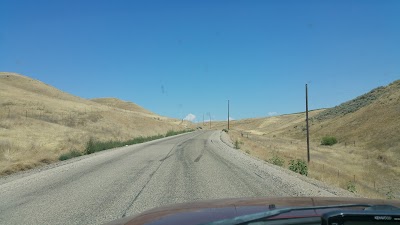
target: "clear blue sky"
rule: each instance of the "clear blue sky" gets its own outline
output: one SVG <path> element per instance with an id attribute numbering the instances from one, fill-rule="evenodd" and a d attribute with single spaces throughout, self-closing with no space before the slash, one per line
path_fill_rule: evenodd
<path id="1" fill-rule="evenodd" d="M 194 1 L 152 1 L 54 0 L 42 1 L 0 0 L 0 71 L 17 72 L 37 79 L 70 93 L 85 98 L 114 97 L 133 102 L 159 114 L 180 119 L 191 113 L 201 120 L 203 115 L 210 112 L 214 120 L 226 120 L 226 107 L 228 98 L 231 103 L 231 116 L 236 119 L 304 111 L 304 85 L 309 82 L 310 109 L 332 107 L 366 92 L 378 86 L 386 85 L 400 77 L 400 1 L 393 0 L 325 1 L 222 1 L 216 0 Z"/>

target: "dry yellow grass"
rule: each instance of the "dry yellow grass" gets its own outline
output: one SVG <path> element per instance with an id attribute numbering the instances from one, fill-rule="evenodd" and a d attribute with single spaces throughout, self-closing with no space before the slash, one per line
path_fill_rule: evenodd
<path id="1" fill-rule="evenodd" d="M 385 88 L 384 94 L 374 102 L 352 113 L 337 117 L 320 121 L 310 120 L 310 142 L 311 162 L 309 166 L 309 176 L 345 189 L 350 181 L 355 182 L 356 192 L 364 196 L 381 198 L 394 197 L 400 198 L 400 81 L 396 81 Z M 285 168 L 289 160 L 298 158 L 306 160 L 305 113 L 272 117 L 232 121 L 229 133 L 232 139 L 241 143 L 241 149 L 264 160 L 270 160 L 275 154 L 285 160 Z M 322 136 L 330 135 L 338 138 L 339 143 L 332 146 L 322 146 L 320 143 Z M 226 122 L 213 123 L 215 128 L 221 129 L 226 128 Z M 309 113 L 311 118 L 324 110 L 319 110 Z"/>
<path id="2" fill-rule="evenodd" d="M 150 112 L 134 104 L 116 99 L 97 99 L 93 101 L 73 96 L 41 82 L 15 73 L 0 72 L 0 174 L 7 174 L 17 171 L 31 168 L 57 160 L 59 155 L 72 149 L 83 150 L 85 144 L 90 137 L 100 140 L 127 140 L 139 136 L 146 136 L 160 134 L 164 134 L 169 130 L 181 130 L 192 125 L 187 122 L 183 123 L 179 120 L 163 117 Z"/>
<path id="3" fill-rule="evenodd" d="M 115 108 L 117 108 L 134 112 L 138 114 L 140 114 L 147 117 L 150 116 L 158 116 L 152 112 L 149 111 L 140 106 L 137 105 L 131 102 L 122 101 L 122 100 L 115 98 L 96 98 L 90 100 L 104 105 L 106 105 Z"/>

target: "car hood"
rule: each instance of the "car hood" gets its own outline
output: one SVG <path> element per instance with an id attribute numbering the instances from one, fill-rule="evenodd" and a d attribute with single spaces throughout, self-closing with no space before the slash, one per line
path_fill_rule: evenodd
<path id="1" fill-rule="evenodd" d="M 140 225 L 138 224 L 155 225 L 184 224 L 191 225 L 205 223 L 234 217 L 247 214 L 256 213 L 273 209 L 273 207 L 279 208 L 294 207 L 319 206 L 345 204 L 389 204 L 395 206 L 400 207 L 400 201 L 394 200 L 371 199 L 363 198 L 319 197 L 282 197 L 278 198 L 247 198 L 225 199 L 212 200 L 178 204 L 161 207 L 149 210 L 137 215 L 123 218 L 106 224 L 111 225 Z M 304 211 L 294 211 L 274 218 L 314 217 L 319 216 L 328 210 L 306 210 Z"/>

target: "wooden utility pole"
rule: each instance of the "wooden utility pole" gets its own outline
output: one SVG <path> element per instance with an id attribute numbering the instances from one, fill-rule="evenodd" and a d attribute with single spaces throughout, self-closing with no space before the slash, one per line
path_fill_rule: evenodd
<path id="1" fill-rule="evenodd" d="M 209 119 L 210 117 L 209 124 L 211 130 L 211 113 L 209 113 Z"/>
<path id="2" fill-rule="evenodd" d="M 203 115 L 203 127 L 205 125 L 204 120 L 204 112 Z"/>
<path id="3" fill-rule="evenodd" d="M 229 99 L 228 101 L 228 131 L 230 128 L 230 116 L 229 113 L 230 115 L 229 110 Z"/>
<path id="4" fill-rule="evenodd" d="M 308 89 L 307 84 L 305 85 L 306 91 L 306 122 L 307 138 L 307 158 L 308 162 L 310 162 L 310 158 L 309 145 L 309 127 L 308 110 Z"/>

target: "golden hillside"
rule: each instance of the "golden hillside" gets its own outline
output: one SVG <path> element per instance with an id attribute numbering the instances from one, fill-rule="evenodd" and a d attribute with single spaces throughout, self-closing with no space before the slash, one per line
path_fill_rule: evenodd
<path id="1" fill-rule="evenodd" d="M 80 98 L 61 91 L 42 82 L 14 73 L 0 72 L 0 81 L 0 174 L 5 174 L 34 167 L 49 162 L 56 161 L 59 155 L 72 149 L 83 150 L 85 144 L 90 137 L 99 140 L 126 140 L 141 136 L 147 136 L 159 134 L 164 134 L 169 130 L 182 130 L 191 124 L 183 123 L 179 120 L 163 117 L 148 111 L 134 104 L 115 99 L 98 99 L 93 101 Z"/>
<path id="2" fill-rule="evenodd" d="M 311 111 L 309 115 L 310 119 L 310 148 L 311 162 L 309 166 L 309 176 L 346 189 L 350 181 L 354 182 L 358 193 L 370 197 L 400 197 L 400 80 L 394 82 L 387 86 L 377 88 L 367 93 L 333 108 Z M 262 159 L 269 160 L 274 156 L 281 157 L 285 162 L 286 168 L 289 160 L 298 158 L 306 160 L 306 132 L 305 113 L 298 113 L 288 115 L 232 121 L 229 133 L 234 142 L 238 141 L 240 148 L 245 151 Z M 332 136 L 337 138 L 338 143 L 332 146 L 321 146 L 321 140 L 322 136 Z M 214 123 L 215 128 L 223 129 L 227 127 L 226 122 Z"/>
<path id="3" fill-rule="evenodd" d="M 106 105 L 115 108 L 124 109 L 122 110 L 127 110 L 138 113 L 142 113 L 144 115 L 155 115 L 155 114 L 147 110 L 142 107 L 135 104 L 131 102 L 127 102 L 116 98 L 96 98 L 90 100 L 104 105 Z"/>
<path id="4" fill-rule="evenodd" d="M 353 100 L 349 101 L 331 109 L 325 111 L 322 115 L 318 115 L 312 119 L 314 125 L 312 126 L 313 133 L 318 134 L 313 137 L 317 138 L 327 134 L 332 135 L 338 138 L 340 142 L 358 142 L 369 148 L 383 151 L 392 152 L 399 157 L 400 153 L 400 79 L 385 87 L 380 87 Z M 328 118 L 330 114 L 333 118 Z"/>

